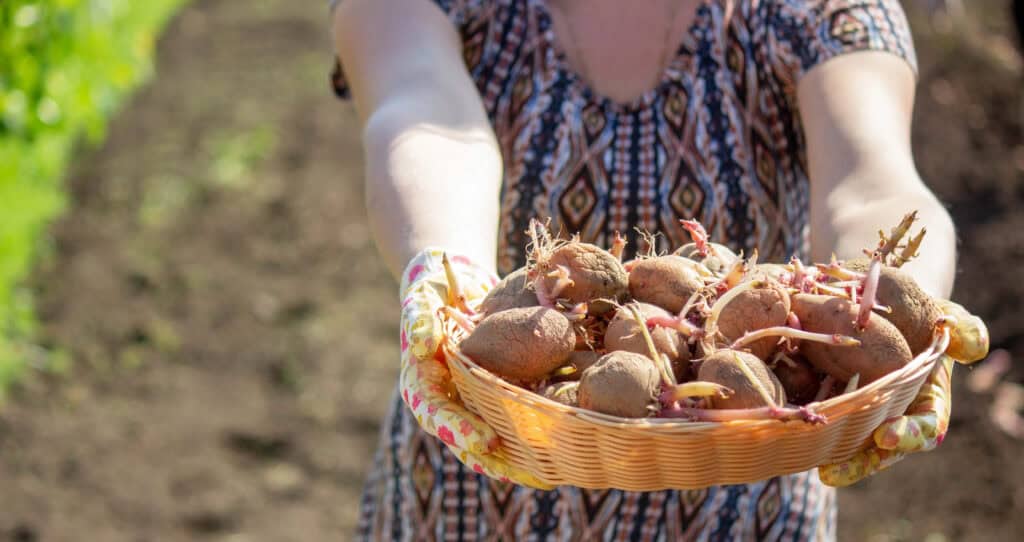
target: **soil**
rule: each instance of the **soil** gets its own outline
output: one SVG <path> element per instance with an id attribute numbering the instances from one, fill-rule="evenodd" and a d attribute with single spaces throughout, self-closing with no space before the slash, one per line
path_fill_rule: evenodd
<path id="1" fill-rule="evenodd" d="M 158 77 L 122 110 L 101 148 L 81 152 L 69 177 L 72 199 L 66 216 L 52 228 L 53 244 L 33 280 L 43 324 L 42 362 L 69 359 L 67 370 L 35 372 L 14 389 L 0 415 L 0 541 L 345 540 L 355 525 L 359 493 L 397 371 L 396 287 L 376 255 L 364 220 L 360 148 L 353 112 L 329 94 L 326 76 L 330 51 L 324 3 L 196 1 L 183 10 L 165 34 L 158 51 Z M 962 239 L 956 298 L 988 321 L 995 347 L 1024 358 L 1024 330 L 1019 323 L 1024 286 L 1015 279 L 1024 259 L 1024 141 L 1020 62 L 1013 49 L 1005 2 L 971 1 L 974 28 L 968 40 L 918 16 L 913 19 L 922 70 L 914 137 L 921 172 L 952 212 Z M 942 446 L 839 493 L 841 540 L 1012 540 L 1024 533 L 1023 444 L 997 429 L 988 416 L 993 394 L 969 392 L 958 370 L 951 432 Z M 1005 378 L 1024 383 L 1024 368 L 1018 364 Z"/>

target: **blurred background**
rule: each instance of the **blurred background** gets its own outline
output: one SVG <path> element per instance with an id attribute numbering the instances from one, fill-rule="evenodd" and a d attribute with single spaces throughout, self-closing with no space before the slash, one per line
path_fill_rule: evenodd
<path id="1" fill-rule="evenodd" d="M 332 60 L 326 2 L 194 0 L 4 0 L 0 5 L 0 461 L 0 541 L 292 541 L 345 540 L 355 524 L 359 495 L 397 369 L 397 289 L 376 255 L 364 220 L 359 140 L 351 106 L 332 99 L 327 78 Z M 952 428 L 943 446 L 840 493 L 840 540 L 1018 540 L 1024 537 L 1024 363 L 1024 279 L 1024 76 L 1010 0 L 908 0 L 922 70 L 913 137 L 920 170 L 953 213 L 962 240 L 955 298 L 988 321 L 994 344 L 990 360 L 955 375 Z"/>

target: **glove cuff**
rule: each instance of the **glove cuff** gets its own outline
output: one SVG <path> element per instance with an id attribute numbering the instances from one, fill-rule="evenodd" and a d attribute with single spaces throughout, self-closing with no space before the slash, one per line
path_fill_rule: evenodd
<path id="1" fill-rule="evenodd" d="M 497 283 L 497 277 L 490 271 L 477 263 L 465 254 L 440 247 L 434 246 L 425 248 L 415 255 L 407 264 L 401 275 L 400 299 L 404 300 L 410 288 L 420 280 L 443 271 L 443 257 L 446 252 L 456 274 L 470 274 L 477 277 L 488 277 L 492 286 Z"/>

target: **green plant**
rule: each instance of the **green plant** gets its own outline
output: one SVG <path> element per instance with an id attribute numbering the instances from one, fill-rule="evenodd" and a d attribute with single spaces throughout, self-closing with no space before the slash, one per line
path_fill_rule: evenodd
<path id="1" fill-rule="evenodd" d="M 65 201 L 62 184 L 63 173 L 77 143 L 83 140 L 94 144 L 102 138 L 106 122 L 129 91 L 152 73 L 151 59 L 156 35 L 176 8 L 185 0 L 151 0 L 144 2 L 125 0 L 6 0 L 0 3 L 0 394 L 24 367 L 27 351 L 35 326 L 31 295 L 24 285 L 34 260 L 45 243 L 45 226 L 62 211 Z"/>

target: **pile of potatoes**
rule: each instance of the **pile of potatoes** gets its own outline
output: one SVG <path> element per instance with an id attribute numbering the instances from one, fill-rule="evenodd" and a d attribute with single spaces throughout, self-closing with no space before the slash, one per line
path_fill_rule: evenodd
<path id="1" fill-rule="evenodd" d="M 561 403 L 629 419 L 653 416 L 717 421 L 760 418 L 822 420 L 803 406 L 847 392 L 905 366 L 918 354 L 930 348 L 938 330 L 945 324 L 954 337 L 949 354 L 960 359 L 981 359 L 987 350 L 987 337 L 957 335 L 971 317 L 976 335 L 980 321 L 966 314 L 956 324 L 899 266 L 915 254 L 922 235 L 901 246 L 899 242 L 915 218 L 911 213 L 867 258 L 807 266 L 795 259 L 787 264 L 767 264 L 742 258 L 724 246 L 709 242 L 700 224 L 683 221 L 695 241 L 670 254 L 646 254 L 622 263 L 623 240 L 617 237 L 610 251 L 575 239 L 555 241 L 540 223 L 531 225 L 530 263 L 501 280 L 477 308 L 462 307 L 459 320 L 467 332 L 458 348 L 478 365 L 510 382 Z"/>

